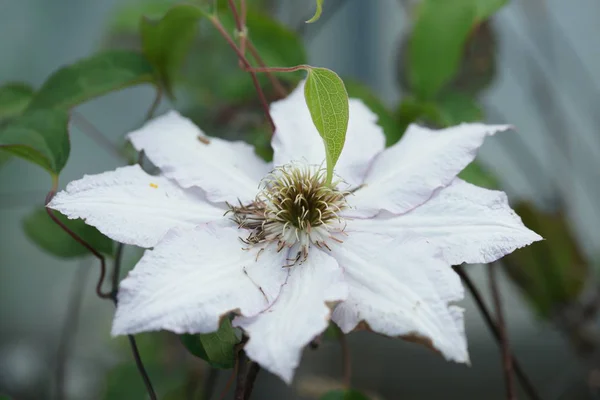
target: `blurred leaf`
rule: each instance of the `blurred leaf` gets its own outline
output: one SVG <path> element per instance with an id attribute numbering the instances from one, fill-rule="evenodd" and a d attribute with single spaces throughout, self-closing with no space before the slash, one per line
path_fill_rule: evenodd
<path id="1" fill-rule="evenodd" d="M 314 16 L 307 21 L 305 22 L 308 23 L 312 23 L 317 21 L 320 17 L 322 13 L 322 7 L 324 0 L 316 0 L 316 8 Z"/>
<path id="2" fill-rule="evenodd" d="M 402 135 L 403 131 L 390 110 L 371 92 L 369 88 L 356 81 L 344 79 L 346 89 L 350 98 L 357 98 L 362 100 L 367 106 L 367 107 L 377 115 L 378 119 L 377 123 L 383 128 L 386 138 L 386 143 L 388 147 L 398 141 Z"/>
<path id="3" fill-rule="evenodd" d="M 134 362 L 129 362 L 120 364 L 110 370 L 106 376 L 106 382 L 102 399 L 107 400 L 144 400 L 148 399 L 148 393 L 137 368 Z M 161 374 L 161 369 L 156 365 L 145 362 L 145 366 L 148 373 L 152 378 L 154 389 L 158 392 L 156 377 L 163 378 Z"/>
<path id="4" fill-rule="evenodd" d="M 515 210 L 526 226 L 541 235 L 545 240 L 539 242 L 521 249 L 507 256 L 503 259 L 506 270 L 511 278 L 519 287 L 541 316 L 550 317 L 555 310 L 567 303 L 577 300 L 584 287 L 589 275 L 589 268 L 564 215 L 560 213 L 543 213 L 530 204 L 523 203 L 516 206 Z"/>
<path id="5" fill-rule="evenodd" d="M 482 110 L 474 98 L 457 92 L 447 92 L 442 94 L 436 102 L 440 115 L 442 121 L 445 126 L 450 126 L 459 124 L 465 122 L 475 122 L 483 120 L 484 116 Z"/>
<path id="6" fill-rule="evenodd" d="M 29 111 L 12 121 L 0 130 L 0 149 L 39 165 L 48 171 L 54 177 L 58 176 L 68 160 L 70 148 L 67 125 L 69 117 L 67 111 L 55 110 L 41 110 Z"/>
<path id="7" fill-rule="evenodd" d="M 369 398 L 357 390 L 350 389 L 348 390 L 334 390 L 327 393 L 321 396 L 319 400 L 369 400 Z"/>
<path id="8" fill-rule="evenodd" d="M 113 33 L 122 32 L 131 32 L 138 31 L 141 18 L 144 17 L 151 19 L 159 19 L 173 6 L 177 4 L 177 0 L 142 0 L 138 1 L 129 1 L 119 4 L 111 18 L 109 30 Z"/>
<path id="9" fill-rule="evenodd" d="M 16 82 L 12 82 L 0 86 L 0 119 L 14 117 L 22 113 L 26 109 L 34 94 L 34 89 L 26 83 Z"/>
<path id="10" fill-rule="evenodd" d="M 499 189 L 499 185 L 498 181 L 495 176 L 488 171 L 478 163 L 474 161 L 467 166 L 458 176 L 462 179 L 474 185 L 490 189 Z"/>
<path id="11" fill-rule="evenodd" d="M 348 95 L 344 83 L 335 72 L 324 68 L 309 68 L 305 86 L 305 99 L 313 122 L 324 142 L 327 162 L 327 182 L 331 184 L 334 167 L 343 149 L 349 118 L 349 110 Z"/>
<path id="12" fill-rule="evenodd" d="M 341 330 L 336 324 L 331 321 L 330 321 L 327 328 L 323 334 L 323 338 L 330 340 L 339 340 L 342 335 L 344 335 L 344 334 Z"/>
<path id="13" fill-rule="evenodd" d="M 412 90 L 418 98 L 425 100 L 434 98 L 438 92 L 457 72 L 460 62 L 464 44 L 477 16 L 477 9 L 472 0 L 457 0 L 453 1 L 441 0 L 423 0 L 419 6 L 414 28 L 410 42 L 409 55 L 409 78 Z"/>
<path id="14" fill-rule="evenodd" d="M 59 69 L 49 77 L 34 97 L 28 109 L 52 108 L 68 109 L 96 97 L 131 86 L 154 81 L 154 71 L 150 63 L 140 54 L 132 52 L 119 50 L 100 53 Z"/>
<path id="15" fill-rule="evenodd" d="M 185 4 L 174 6 L 157 22 L 150 21 L 146 18 L 142 19 L 140 27 L 143 52 L 149 61 L 153 63 L 168 93 L 172 96 L 173 75 L 177 73 L 190 47 L 192 41 L 198 29 L 198 21 L 205 14 L 199 7 Z"/>
<path id="16" fill-rule="evenodd" d="M 490 17 L 506 4 L 508 0 L 475 0 L 477 9 L 477 18 L 479 21 L 484 20 Z"/>
<path id="17" fill-rule="evenodd" d="M 425 122 L 432 123 L 438 126 L 443 126 L 443 120 L 437 105 L 435 103 L 418 101 L 412 98 L 406 98 L 401 101 L 397 111 L 397 121 L 401 132 L 400 137 L 402 136 L 410 124 L 415 123 L 423 123 Z"/>
<path id="18" fill-rule="evenodd" d="M 34 211 L 25 217 L 23 221 L 23 227 L 26 234 L 34 243 L 47 252 L 56 256 L 64 258 L 72 258 L 84 256 L 91 253 L 75 240 L 51 219 L 43 207 Z M 113 255 L 113 241 L 102 234 L 95 228 L 86 224 L 82 219 L 72 220 L 57 212 L 54 212 L 58 219 L 70 229 L 94 248 L 105 255 Z"/>
<path id="19" fill-rule="evenodd" d="M 206 361 L 212 366 L 216 368 L 228 369 L 234 367 L 236 358 L 235 347 L 239 342 L 231 323 L 228 318 L 223 318 L 220 325 L 219 330 L 213 333 L 191 335 L 193 334 L 186 334 L 180 335 L 180 339 L 189 352 L 198 357 Z"/>

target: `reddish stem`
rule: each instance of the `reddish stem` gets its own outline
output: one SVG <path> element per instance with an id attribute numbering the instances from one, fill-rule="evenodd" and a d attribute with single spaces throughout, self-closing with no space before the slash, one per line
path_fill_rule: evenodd
<path id="1" fill-rule="evenodd" d="M 214 16 L 209 18 L 215 27 L 224 38 L 237 55 L 239 59 L 250 74 L 265 114 L 271 127 L 272 132 L 274 133 L 276 129 L 275 124 L 270 113 L 268 103 L 255 73 L 251 69 L 252 67 L 244 55 L 237 46 L 218 19 Z"/>

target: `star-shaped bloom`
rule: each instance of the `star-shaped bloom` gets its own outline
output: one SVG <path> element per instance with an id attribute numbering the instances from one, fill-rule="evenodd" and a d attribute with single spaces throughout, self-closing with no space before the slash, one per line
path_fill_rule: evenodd
<path id="1" fill-rule="evenodd" d="M 490 262 L 542 238 L 525 227 L 510 207 L 504 193 L 479 188 L 456 177 L 474 158 L 485 137 L 510 128 L 502 125 L 465 124 L 438 131 L 412 125 L 398 143 L 384 150 L 384 136 L 375 116 L 360 100 L 350 99 L 350 117 L 345 146 L 335 170 L 338 183 L 327 185 L 323 173 L 324 147 L 307 109 L 301 84 L 289 97 L 273 104 L 270 111 L 278 128 L 273 138 L 274 163 L 264 163 L 249 144 L 208 137 L 190 121 L 173 111 L 157 118 L 129 135 L 129 140 L 161 170 L 160 176 L 149 175 L 136 164 L 71 182 L 48 206 L 72 218 L 82 218 L 116 241 L 149 249 L 120 285 L 112 333 L 116 335 L 162 330 L 180 333 L 206 333 L 218 330 L 220 319 L 234 313 L 233 323 L 249 336 L 245 349 L 249 357 L 290 383 L 304 347 L 327 328 L 330 318 L 346 333 L 362 327 L 379 333 L 428 343 L 450 361 L 469 362 L 461 308 L 453 304 L 464 296 L 460 280 L 450 267 L 454 264 Z"/>

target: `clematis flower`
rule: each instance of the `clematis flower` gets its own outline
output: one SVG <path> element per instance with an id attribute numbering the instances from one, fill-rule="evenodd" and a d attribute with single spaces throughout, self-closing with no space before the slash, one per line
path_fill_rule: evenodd
<path id="1" fill-rule="evenodd" d="M 127 138 L 161 170 L 160 176 L 149 175 L 136 164 L 71 182 L 48 206 L 72 218 L 82 218 L 116 241 L 149 249 L 120 285 L 112 333 L 116 335 L 162 330 L 180 333 L 206 333 L 218 330 L 220 319 L 235 313 L 233 323 L 249 336 L 245 349 L 249 357 L 290 383 L 304 347 L 327 327 L 330 319 L 346 333 L 359 328 L 427 343 L 450 361 L 469 362 L 462 312 L 454 303 L 463 298 L 463 288 L 451 264 L 490 262 L 542 238 L 525 227 L 509 206 L 505 193 L 478 188 L 456 177 L 474 158 L 485 137 L 510 128 L 502 125 L 465 124 L 437 131 L 412 125 L 396 145 L 384 150 L 384 136 L 375 116 L 360 100 L 350 99 L 350 117 L 345 146 L 335 170 L 337 183 L 327 186 L 323 169 L 324 147 L 304 102 L 302 84 L 287 98 L 272 104 L 271 112 L 278 129 L 272 140 L 274 163 L 264 163 L 248 144 L 207 137 L 195 124 L 173 111 L 153 120 Z"/>

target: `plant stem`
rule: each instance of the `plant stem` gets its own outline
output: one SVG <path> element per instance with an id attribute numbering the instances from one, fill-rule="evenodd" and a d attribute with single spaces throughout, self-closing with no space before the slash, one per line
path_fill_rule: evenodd
<path id="1" fill-rule="evenodd" d="M 473 297 L 478 308 L 483 317 L 486 324 L 496 340 L 499 345 L 500 343 L 500 336 L 499 329 L 491 315 L 481 295 L 472 281 L 461 266 L 454 266 L 453 268 L 457 273 Z M 531 400 L 541 400 L 541 399 L 536 390 L 520 365 L 518 361 L 512 353 L 510 353 L 511 360 L 517 377 L 523 388 Z"/>
<path id="2" fill-rule="evenodd" d="M 257 78 L 255 72 L 251 71 L 252 67 L 243 53 L 242 53 L 216 16 L 209 17 L 209 19 L 224 38 L 237 55 L 239 59 L 250 74 L 256 91 L 259 97 L 263 110 L 272 130 L 273 134 L 276 128 L 275 124 L 270 113 L 269 106 L 263 91 Z"/>
<path id="3" fill-rule="evenodd" d="M 237 372 L 236 387 L 234 396 L 234 400 L 245 400 L 246 379 L 247 373 L 248 361 L 245 352 L 241 349 L 238 354 L 238 367 Z"/>
<path id="4" fill-rule="evenodd" d="M 496 276 L 496 270 L 500 265 L 497 263 L 491 263 L 488 267 L 489 281 L 491 293 L 493 298 L 496 317 L 499 332 L 502 356 L 502 360 L 506 390 L 507 400 L 517 400 L 512 368 L 512 362 L 508 337 L 499 288 L 498 288 Z"/>
<path id="5" fill-rule="evenodd" d="M 83 296 L 83 290 L 88 276 L 89 270 L 87 263 L 83 263 L 77 270 L 73 279 L 66 316 L 63 327 L 57 352 L 57 359 L 55 379 L 56 379 L 56 399 L 61 400 L 65 399 L 65 380 L 70 348 L 70 342 L 75 336 L 77 331 Z"/>
<path id="6" fill-rule="evenodd" d="M 345 333 L 340 332 L 339 338 L 342 351 L 343 375 L 343 379 L 344 385 L 347 389 L 351 389 L 351 359 L 349 347 Z"/>
<path id="7" fill-rule="evenodd" d="M 278 78 L 269 71 L 265 71 L 267 76 L 274 88 L 277 93 L 278 97 L 283 98 L 287 96 L 288 92 L 286 89 L 281 83 Z M 257 63 L 259 64 L 261 68 L 267 70 L 268 68 L 258 52 L 250 38 L 247 38 L 247 45 L 248 49 Z"/>
<path id="8" fill-rule="evenodd" d="M 255 362 L 250 362 L 249 370 L 247 374 L 246 381 L 246 388 L 245 393 L 244 400 L 249 400 L 252 393 L 257 376 L 261 369 L 259 364 Z"/>

